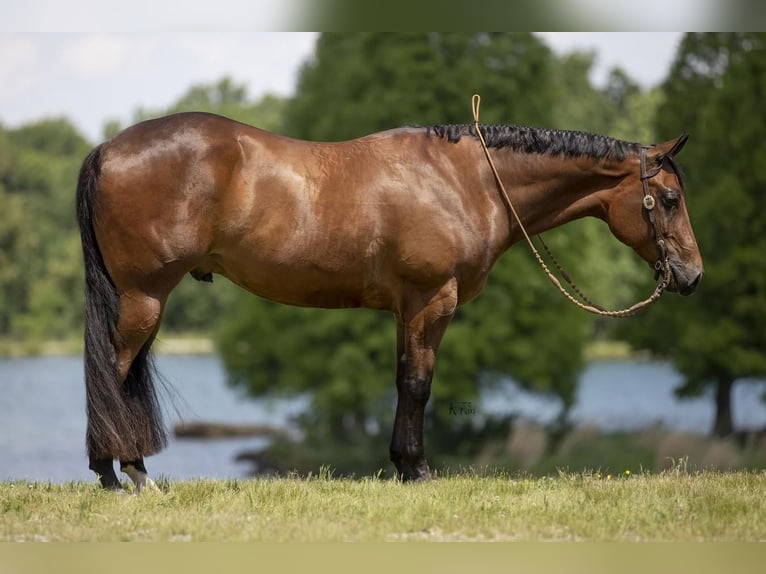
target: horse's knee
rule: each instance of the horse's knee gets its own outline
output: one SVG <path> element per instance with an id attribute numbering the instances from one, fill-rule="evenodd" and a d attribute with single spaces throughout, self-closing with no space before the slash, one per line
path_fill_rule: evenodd
<path id="1" fill-rule="evenodd" d="M 412 399 L 419 404 L 425 404 L 428 400 L 430 396 L 432 376 L 430 374 L 423 376 L 408 376 L 403 379 L 401 389 L 406 393 L 408 397 Z"/>

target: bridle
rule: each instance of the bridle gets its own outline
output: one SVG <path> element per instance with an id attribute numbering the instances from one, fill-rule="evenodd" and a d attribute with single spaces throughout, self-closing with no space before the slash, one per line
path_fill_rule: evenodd
<path id="1" fill-rule="evenodd" d="M 661 165 L 648 172 L 646 168 L 647 145 L 642 147 L 640 155 L 640 176 L 643 192 L 643 207 L 647 213 L 647 217 L 653 229 L 661 257 L 655 264 L 655 280 L 662 276 L 662 280 L 648 298 L 624 309 L 616 310 L 607 310 L 592 301 L 576 286 L 571 278 L 556 259 L 540 234 L 538 236 L 545 250 L 565 281 L 579 297 L 576 297 L 564 288 L 559 280 L 550 270 L 532 241 L 512 203 L 492 159 L 480 128 L 479 121 L 480 96 L 476 93 L 471 100 L 474 118 L 474 127 L 505 203 L 521 230 L 533 254 L 549 279 L 568 300 L 583 310 L 602 316 L 621 318 L 633 316 L 658 300 L 670 283 L 671 273 L 665 239 L 655 219 L 654 208 L 657 202 L 650 193 L 648 181 L 662 170 Z"/>
<path id="2" fill-rule="evenodd" d="M 659 258 L 655 264 L 655 281 L 659 278 L 660 274 L 665 268 L 669 268 L 668 256 L 666 244 L 664 237 L 656 221 L 654 210 L 656 203 L 654 197 L 650 194 L 648 180 L 657 175 L 662 170 L 662 164 L 659 165 L 649 173 L 646 168 L 646 156 L 649 146 L 642 146 L 640 154 L 640 176 L 644 196 L 643 199 L 643 206 L 647 213 L 648 219 L 653 229 L 660 254 Z"/>

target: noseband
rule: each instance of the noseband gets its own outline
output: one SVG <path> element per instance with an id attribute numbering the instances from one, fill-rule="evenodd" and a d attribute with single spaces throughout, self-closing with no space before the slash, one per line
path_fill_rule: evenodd
<path id="1" fill-rule="evenodd" d="M 490 154 L 479 125 L 479 116 L 480 96 L 476 93 L 472 99 L 475 130 L 506 205 L 520 228 L 533 254 L 549 279 L 568 300 L 582 309 L 597 315 L 620 318 L 632 316 L 657 301 L 670 283 L 671 274 L 665 240 L 657 224 L 653 211 L 656 201 L 649 191 L 648 180 L 657 175 L 661 170 L 661 164 L 650 172 L 646 171 L 646 160 L 647 146 L 642 147 L 640 157 L 640 175 L 643 191 L 643 206 L 647 213 L 648 219 L 653 228 L 661 256 L 655 264 L 655 281 L 662 274 L 663 278 L 648 298 L 624 309 L 610 311 L 593 302 L 576 286 L 568 274 L 558 262 L 540 234 L 537 234 L 545 250 L 563 278 L 580 298 L 574 296 L 562 286 L 558 278 L 551 272 L 528 234 L 519 217 L 501 180 Z"/>
<path id="2" fill-rule="evenodd" d="M 660 257 L 655 264 L 655 280 L 658 279 L 661 273 L 665 273 L 666 280 L 668 278 L 669 264 L 666 243 L 663 235 L 657 224 L 654 211 L 656 203 L 654 197 L 650 194 L 648 180 L 655 176 L 661 171 L 662 166 L 661 164 L 650 172 L 647 171 L 646 164 L 646 156 L 649 146 L 642 146 L 640 154 L 640 177 L 644 194 L 643 201 L 643 205 L 647 213 L 648 220 L 654 230 L 655 238 L 660 253 Z"/>

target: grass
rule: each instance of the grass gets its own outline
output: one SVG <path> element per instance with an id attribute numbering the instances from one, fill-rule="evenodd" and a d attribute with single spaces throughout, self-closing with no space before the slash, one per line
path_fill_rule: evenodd
<path id="1" fill-rule="evenodd" d="M 359 480 L 337 479 L 325 471 L 314 477 L 229 481 L 159 481 L 162 493 L 118 494 L 102 491 L 91 483 L 54 484 L 22 482 L 0 483 L 0 541 L 507 541 L 766 541 L 766 472 L 704 472 L 687 474 L 680 465 L 658 474 L 624 472 L 615 476 L 598 473 L 565 474 L 536 479 L 496 474 L 484 477 L 471 472 L 442 477 L 420 484 L 406 484 L 374 477 Z"/>

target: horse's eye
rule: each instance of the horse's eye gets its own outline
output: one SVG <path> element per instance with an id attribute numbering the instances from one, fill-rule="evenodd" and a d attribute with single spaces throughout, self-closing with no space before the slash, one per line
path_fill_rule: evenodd
<path id="1" fill-rule="evenodd" d="M 680 196 L 676 191 L 668 190 L 661 194 L 661 201 L 663 205 L 666 209 L 670 209 L 677 208 L 680 202 Z"/>

